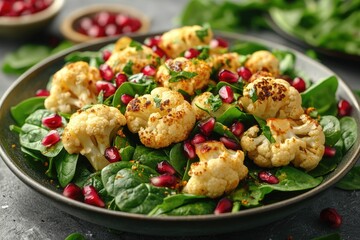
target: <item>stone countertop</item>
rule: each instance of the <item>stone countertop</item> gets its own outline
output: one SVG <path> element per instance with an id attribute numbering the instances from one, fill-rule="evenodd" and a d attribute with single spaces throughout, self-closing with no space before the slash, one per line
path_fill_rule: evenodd
<path id="1" fill-rule="evenodd" d="M 342 239 L 357 239 L 360 234 L 360 192 L 352 191 L 343 191 L 332 187 L 313 201 L 310 206 L 284 219 L 259 228 L 241 232 L 234 232 L 218 235 L 207 236 L 193 237 L 170 237 L 146 236 L 130 233 L 114 231 L 85 221 L 72 216 L 55 208 L 41 196 L 21 182 L 6 166 L 3 161 L 0 161 L 0 239 L 20 239 L 27 240 L 64 239 L 72 233 L 77 232 L 84 234 L 89 239 L 115 239 L 138 240 L 155 240 L 175 239 L 190 240 L 199 239 L 203 240 L 226 239 L 300 239 L 309 239 L 336 232 L 340 233 Z M 131 0 L 113 1 L 107 0 L 100 3 L 118 3 L 135 7 L 143 11 L 152 19 L 151 32 L 156 32 L 166 30 L 176 26 L 174 19 L 186 3 L 186 0 Z M 352 63 L 339 59 L 321 57 L 322 63 L 331 69 L 337 74 L 353 89 L 360 89 L 360 68 L 354 66 L 359 63 Z M 319 222 L 319 212 L 326 207 L 335 207 L 343 217 L 343 225 L 338 229 L 332 229 Z M 59 37 L 59 24 L 69 12 L 85 5 L 101 2 L 93 0 L 78 0 L 76 1 L 66 1 L 65 7 L 47 32 Z M 304 50 L 283 39 L 274 33 L 270 32 L 258 32 L 249 34 L 304 51 Z M 0 64 L 5 55 L 21 46 L 26 41 L 7 41 L 0 38 Z M 15 76 L 5 75 L 0 71 L 0 90 L 2 95 L 17 77 Z"/>

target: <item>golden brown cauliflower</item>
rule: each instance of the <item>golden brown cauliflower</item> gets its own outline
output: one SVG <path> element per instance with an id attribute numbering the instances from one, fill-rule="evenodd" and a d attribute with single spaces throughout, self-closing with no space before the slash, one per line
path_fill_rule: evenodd
<path id="1" fill-rule="evenodd" d="M 210 55 L 210 56 L 207 60 L 207 61 L 211 68 L 217 71 L 221 69 L 225 69 L 233 72 L 237 72 L 237 70 L 241 65 L 240 59 L 240 55 L 238 53 L 232 52 L 231 53 L 217 54 Z"/>
<path id="2" fill-rule="evenodd" d="M 304 113 L 301 103 L 301 96 L 297 90 L 286 81 L 281 79 L 277 79 L 270 77 L 261 77 L 248 84 L 243 90 L 243 96 L 239 98 L 238 103 L 245 111 L 263 119 L 272 118 L 289 118 L 298 119 L 300 115 Z"/>
<path id="3" fill-rule="evenodd" d="M 212 29 L 203 27 L 196 25 L 192 26 L 186 26 L 168 31 L 163 34 L 160 41 L 159 46 L 166 54 L 168 57 L 173 58 L 179 57 L 181 53 L 182 53 L 188 49 L 203 45 L 208 45 L 213 37 Z"/>
<path id="4" fill-rule="evenodd" d="M 182 90 L 186 92 L 190 95 L 194 95 L 195 91 L 199 90 L 208 85 L 210 80 L 211 68 L 205 61 L 196 59 L 190 60 L 183 57 L 179 57 L 175 59 L 168 59 L 164 64 L 160 66 L 156 74 L 156 80 L 159 85 L 170 89 L 175 91 Z"/>
<path id="5" fill-rule="evenodd" d="M 253 74 L 259 71 L 266 71 L 271 73 L 275 77 L 279 75 L 279 62 L 277 58 L 270 52 L 266 50 L 261 50 L 253 53 L 252 53 L 250 57 L 246 60 L 245 65 Z"/>
<path id="6" fill-rule="evenodd" d="M 106 148 L 111 146 L 111 139 L 120 127 L 126 125 L 126 120 L 122 113 L 116 108 L 100 104 L 96 104 L 84 110 L 79 110 L 71 116 L 69 122 L 66 126 L 62 135 L 62 140 L 65 150 L 71 154 L 75 153 L 79 153 L 85 156 L 89 161 L 95 170 L 100 170 L 104 167 L 109 164 L 109 162 L 104 155 Z"/>
<path id="7" fill-rule="evenodd" d="M 204 195 L 213 198 L 219 197 L 226 193 L 229 193 L 237 187 L 240 181 L 246 177 L 248 173 L 247 167 L 243 164 L 244 158 L 244 153 L 239 150 L 236 151 L 228 149 L 220 141 L 210 141 L 194 145 L 200 161 L 191 164 L 191 167 L 188 173 L 190 177 L 182 192 L 198 195 Z"/>
<path id="8" fill-rule="evenodd" d="M 272 167 L 287 166 L 291 161 L 296 167 L 300 167 L 308 171 L 314 169 L 321 160 L 324 153 L 325 145 L 325 137 L 320 124 L 314 119 L 305 114 L 301 115 L 299 120 L 269 118 L 267 121 L 267 125 L 270 129 L 273 139 L 274 137 L 275 142 L 270 142 L 263 134 L 259 134 L 260 131 L 258 126 L 256 125 L 248 129 L 243 135 L 241 139 L 241 145 L 243 150 L 247 153 L 248 157 L 254 161 L 254 163 L 261 167 Z"/>
<path id="9" fill-rule="evenodd" d="M 53 77 L 49 96 L 45 100 L 45 108 L 55 112 L 71 113 L 89 104 L 93 104 L 97 102 L 97 94 L 96 81 L 101 80 L 101 77 L 98 69 L 94 67 L 89 66 L 89 64 L 85 62 L 80 61 L 78 62 L 70 63 L 55 73 Z"/>
<path id="10" fill-rule="evenodd" d="M 217 96 L 218 97 L 214 96 L 211 92 L 205 92 L 199 95 L 198 95 L 193 99 L 191 104 L 196 116 L 197 121 L 198 120 L 204 120 L 210 117 L 211 116 L 216 118 L 222 115 L 228 108 L 232 106 L 232 105 L 227 103 L 223 103 L 221 99 Z"/>
<path id="11" fill-rule="evenodd" d="M 158 55 L 152 51 L 152 49 L 133 40 L 129 38 L 125 37 L 120 39 L 115 46 L 115 48 L 110 57 L 105 63 L 110 66 L 115 73 L 119 72 L 123 72 L 135 74 L 141 72 L 142 68 L 148 65 L 152 65 L 157 67 L 159 63 L 159 59 L 160 59 Z"/>
<path id="12" fill-rule="evenodd" d="M 195 115 L 190 105 L 183 97 L 180 93 L 162 87 L 158 87 L 151 91 L 151 94 L 146 94 L 131 100 L 127 106 L 125 114 L 128 127 L 131 132 L 139 134 L 140 140 L 145 146 L 153 148 L 159 148 L 166 147 L 173 143 L 181 142 L 187 138 L 194 126 L 196 121 Z"/>

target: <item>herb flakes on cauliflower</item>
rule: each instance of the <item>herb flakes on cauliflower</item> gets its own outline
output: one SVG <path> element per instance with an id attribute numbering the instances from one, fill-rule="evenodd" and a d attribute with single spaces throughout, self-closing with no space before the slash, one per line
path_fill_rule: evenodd
<path id="1" fill-rule="evenodd" d="M 100 170 L 110 163 L 109 162 L 104 155 L 106 148 L 110 147 L 112 138 L 120 128 L 126 124 L 126 119 L 117 108 L 100 104 L 96 104 L 88 108 L 79 110 L 73 114 L 65 128 L 62 136 L 62 140 L 65 150 L 71 154 L 75 153 L 79 153 L 85 156 L 89 161 L 96 171 Z"/>
<path id="2" fill-rule="evenodd" d="M 186 139 L 195 125 L 196 120 L 195 115 L 190 104 L 186 101 L 180 93 L 163 87 L 159 87 L 152 90 L 150 94 L 146 94 L 131 100 L 127 106 L 125 114 L 129 130 L 134 133 L 138 133 L 141 141 L 145 146 L 153 148 L 159 148 L 166 147 L 174 143 L 180 142 Z"/>

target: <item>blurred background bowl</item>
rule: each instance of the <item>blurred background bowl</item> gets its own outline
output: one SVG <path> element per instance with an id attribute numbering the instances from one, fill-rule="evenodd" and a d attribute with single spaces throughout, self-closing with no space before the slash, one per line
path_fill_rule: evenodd
<path id="1" fill-rule="evenodd" d="M 0 37 L 10 39 L 21 39 L 33 37 L 37 33 L 44 30 L 44 28 L 48 27 L 61 10 L 64 4 L 65 0 L 53 0 L 51 4 L 44 9 L 40 11 L 33 13 L 25 15 L 15 16 L 0 16 Z M 15 2 L 8 2 L 9 6 L 16 9 Z M 5 4 L 3 3 L 7 1 L 2 1 L 0 4 Z"/>
<path id="2" fill-rule="evenodd" d="M 150 27 L 150 19 L 142 12 L 134 8 L 127 6 L 116 4 L 104 4 L 100 5 L 92 5 L 74 11 L 65 18 L 61 25 L 60 30 L 65 38 L 75 43 L 85 42 L 90 40 L 112 36 L 117 36 L 122 34 L 137 33 L 143 34 L 148 32 Z"/>

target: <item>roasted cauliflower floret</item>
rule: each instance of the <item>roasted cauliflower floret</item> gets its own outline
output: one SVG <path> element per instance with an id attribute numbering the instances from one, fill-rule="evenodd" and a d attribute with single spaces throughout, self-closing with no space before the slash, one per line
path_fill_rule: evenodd
<path id="1" fill-rule="evenodd" d="M 245 65 L 253 74 L 259 71 L 265 71 L 270 72 L 274 77 L 278 76 L 280 72 L 279 67 L 279 62 L 277 58 L 270 52 L 266 50 L 261 50 L 253 53 L 252 53 L 250 57 L 246 60 Z"/>
<path id="2" fill-rule="evenodd" d="M 196 96 L 193 100 L 191 104 L 196 116 L 197 121 L 198 120 L 204 120 L 212 116 L 213 117 L 218 117 L 224 113 L 230 106 L 232 105 L 227 103 L 223 103 L 219 96 L 215 96 L 210 92 L 205 92 L 201 94 Z"/>
<path id="3" fill-rule="evenodd" d="M 179 57 L 179 58 L 167 60 L 164 64 L 160 66 L 157 72 L 156 76 L 156 80 L 159 85 L 163 86 L 175 91 L 182 90 L 186 92 L 190 95 L 194 95 L 195 91 L 207 86 L 210 80 L 211 68 L 205 61 L 201 60 L 190 60 L 183 57 Z"/>
<path id="4" fill-rule="evenodd" d="M 277 79 L 270 77 L 261 77 L 248 84 L 243 90 L 243 96 L 239 98 L 238 103 L 245 111 L 263 119 L 272 118 L 289 118 L 298 119 L 300 115 L 304 113 L 301 103 L 301 96 L 297 90 L 286 81 L 282 79 Z"/>
<path id="5" fill-rule="evenodd" d="M 128 127 L 131 132 L 139 134 L 140 140 L 145 146 L 153 148 L 160 148 L 169 146 L 170 144 L 180 142 L 186 139 L 193 128 L 196 121 L 195 114 L 192 109 L 190 104 L 186 101 L 180 93 L 162 87 L 158 87 L 151 91 L 151 94 L 146 94 L 142 96 L 135 98 L 128 103 L 125 114 Z"/>
<path id="6" fill-rule="evenodd" d="M 53 77 L 49 96 L 45 100 L 44 104 L 46 109 L 56 112 L 71 113 L 89 104 L 93 104 L 97 102 L 97 96 L 96 81 L 101 80 L 100 74 L 97 68 L 91 67 L 85 62 L 80 61 L 78 62 L 70 63 L 55 73 Z"/>
<path id="7" fill-rule="evenodd" d="M 248 173 L 247 167 L 243 164 L 244 158 L 244 153 L 239 150 L 236 151 L 227 149 L 220 141 L 209 141 L 208 142 L 197 144 L 195 145 L 196 151 L 200 161 L 191 164 L 191 167 L 188 173 L 190 177 L 189 180 L 183 189 L 183 192 L 198 195 L 204 195 L 213 198 L 219 197 L 226 193 L 229 193 L 237 187 L 240 181 L 246 177 Z"/>
<path id="8" fill-rule="evenodd" d="M 267 125 L 270 129 L 274 142 L 270 142 L 263 134 L 259 134 L 260 131 L 258 126 L 254 126 L 248 129 L 243 135 L 241 139 L 241 148 L 247 153 L 248 157 L 254 161 L 254 163 L 261 167 L 267 167 L 267 168 L 283 166 L 287 165 L 291 162 L 294 166 L 303 168 L 308 171 L 314 169 L 321 160 L 324 153 L 325 145 L 325 137 L 321 126 L 318 122 L 307 115 L 301 115 L 299 120 L 287 119 L 279 119 L 271 118 L 267 120 Z"/>
<path id="9" fill-rule="evenodd" d="M 208 45 L 213 37 L 212 29 L 202 27 L 197 25 L 193 26 L 186 26 L 168 31 L 163 34 L 159 43 L 159 47 L 171 58 L 179 57 L 181 53 L 190 48 L 203 45 Z"/>
<path id="10" fill-rule="evenodd" d="M 116 108 L 100 104 L 96 104 L 84 110 L 79 110 L 71 116 L 69 122 L 66 126 L 62 135 L 62 140 L 65 150 L 71 154 L 79 153 L 85 156 L 89 161 L 96 171 L 100 170 L 104 167 L 109 164 L 108 160 L 104 157 L 105 149 L 111 145 L 111 139 L 121 126 L 126 125 L 126 120 L 122 113 Z"/>
<path id="11" fill-rule="evenodd" d="M 157 67 L 159 62 L 160 58 L 157 54 L 152 51 L 152 49 L 133 40 L 127 37 L 119 39 L 116 45 L 114 50 L 109 58 L 105 63 L 110 66 L 114 72 L 114 73 L 123 72 L 135 74 L 141 72 L 142 68 L 147 65 L 151 65 Z"/>
<path id="12" fill-rule="evenodd" d="M 217 54 L 210 55 L 210 56 L 207 60 L 208 64 L 216 71 L 223 69 L 225 69 L 233 72 L 237 72 L 237 70 L 241 65 L 240 59 L 240 55 L 238 53 L 232 52 L 231 53 Z"/>

